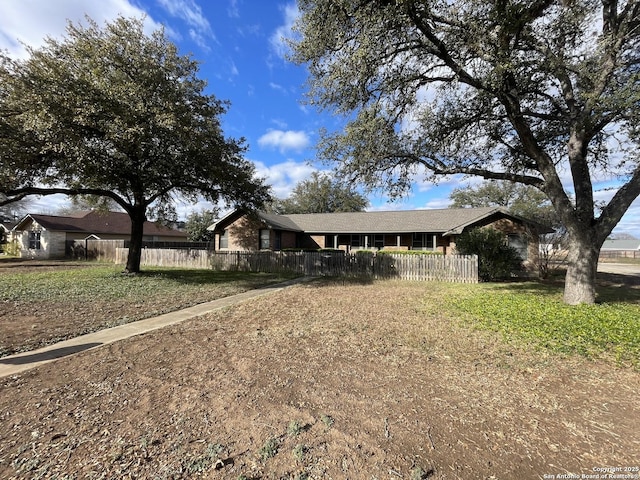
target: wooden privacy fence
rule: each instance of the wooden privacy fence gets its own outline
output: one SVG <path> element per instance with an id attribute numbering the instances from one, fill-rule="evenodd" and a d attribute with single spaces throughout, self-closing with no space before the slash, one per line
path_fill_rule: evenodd
<path id="1" fill-rule="evenodd" d="M 141 265 L 151 266 L 174 267 L 188 268 L 207 269 L 211 268 L 210 258 L 211 252 L 206 250 L 198 249 L 165 249 L 143 248 L 141 258 Z M 116 248 L 115 263 L 120 264 L 126 264 L 128 253 L 129 248 Z"/>
<path id="2" fill-rule="evenodd" d="M 66 251 L 67 256 L 74 259 L 87 259 L 101 261 L 115 261 L 116 257 L 116 249 L 121 248 L 125 246 L 125 240 L 108 240 L 86 239 L 84 240 L 72 240 L 67 242 Z"/>
<path id="3" fill-rule="evenodd" d="M 640 250 L 600 250 L 600 259 L 607 259 L 628 258 L 636 259 L 640 258 Z"/>
<path id="4" fill-rule="evenodd" d="M 476 256 L 447 255 L 413 255 L 386 253 L 385 254 L 330 252 L 273 252 L 269 251 L 253 252 L 217 252 L 200 250 L 162 249 L 142 249 L 141 265 L 192 268 L 209 268 L 222 271 L 244 271 L 274 273 L 292 273 L 311 276 L 365 276 L 382 279 L 397 279 L 442 281 L 468 283 L 478 283 L 478 262 Z M 125 263 L 129 249 L 118 248 L 116 263 Z"/>
<path id="5" fill-rule="evenodd" d="M 67 257 L 75 259 L 85 259 L 114 262 L 118 263 L 116 249 L 121 248 L 128 248 L 130 241 L 126 240 L 108 240 L 88 238 L 89 239 L 67 241 L 66 252 Z M 170 249 L 207 250 L 210 246 L 209 242 L 182 242 L 148 241 L 144 240 L 143 243 L 143 248 L 160 249 Z"/>

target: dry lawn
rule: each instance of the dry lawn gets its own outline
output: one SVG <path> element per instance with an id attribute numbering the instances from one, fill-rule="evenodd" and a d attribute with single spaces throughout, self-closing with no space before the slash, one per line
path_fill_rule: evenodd
<path id="1" fill-rule="evenodd" d="M 0 379 L 0 478 L 151 479 L 189 478 L 238 479 L 531 479 L 566 473 L 594 474 L 595 467 L 638 467 L 640 447 L 640 373 L 585 359 L 553 357 L 508 346 L 491 333 L 468 330 L 440 312 L 441 286 L 427 283 L 381 282 L 370 284 L 316 283 L 301 285 L 172 327 L 73 356 L 11 378 Z"/>

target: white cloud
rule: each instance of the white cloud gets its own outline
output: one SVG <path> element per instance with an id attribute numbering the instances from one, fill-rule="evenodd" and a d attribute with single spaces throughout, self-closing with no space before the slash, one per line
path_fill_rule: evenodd
<path id="1" fill-rule="evenodd" d="M 240 16 L 238 4 L 238 0 L 229 0 L 229 5 L 227 9 L 228 16 L 232 18 L 239 18 Z"/>
<path id="2" fill-rule="evenodd" d="M 293 37 L 293 31 L 292 29 L 295 22 L 299 15 L 299 11 L 295 2 L 281 7 L 284 17 L 284 24 L 278 27 L 271 36 L 269 40 L 271 48 L 276 55 L 281 58 L 284 59 L 289 51 L 289 48 L 286 43 L 286 39 L 289 39 Z"/>
<path id="3" fill-rule="evenodd" d="M 10 55 L 16 58 L 26 58 L 27 53 L 22 43 L 37 48 L 43 45 L 45 36 L 56 38 L 62 37 L 65 33 L 68 20 L 74 23 L 86 24 L 85 14 L 101 25 L 106 21 L 111 21 L 120 15 L 127 17 L 134 17 L 141 18 L 146 15 L 145 11 L 125 0 L 102 0 L 98 2 L 89 2 L 82 0 L 23 0 L 21 1 L 0 1 L 0 49 L 6 49 Z M 145 25 L 149 33 L 162 27 L 147 16 L 145 20 Z"/>
<path id="4" fill-rule="evenodd" d="M 210 49 L 207 39 L 217 40 L 208 20 L 204 15 L 200 6 L 193 0 L 158 0 L 158 3 L 171 15 L 182 20 L 190 27 L 189 32 L 190 37 L 197 45 L 206 50 Z"/>
<path id="5" fill-rule="evenodd" d="M 281 152 L 290 151 L 300 152 L 309 146 L 311 142 L 310 137 L 303 131 L 296 131 L 288 130 L 286 131 L 273 129 L 269 131 L 258 139 L 258 144 L 262 147 L 278 148 Z"/>
<path id="6" fill-rule="evenodd" d="M 271 122 L 272 123 L 275 125 L 280 129 L 286 129 L 288 125 L 285 120 L 279 119 L 272 119 Z"/>
<path id="7" fill-rule="evenodd" d="M 318 170 L 307 162 L 297 162 L 290 160 L 282 163 L 270 165 L 266 165 L 262 162 L 256 161 L 255 163 L 257 176 L 262 177 L 266 179 L 266 183 L 272 186 L 274 196 L 280 198 L 287 198 L 296 184 L 310 177 L 313 172 Z"/>
<path id="8" fill-rule="evenodd" d="M 287 94 L 287 90 L 282 85 L 272 82 L 270 82 L 269 85 L 271 89 L 282 92 L 282 93 Z"/>

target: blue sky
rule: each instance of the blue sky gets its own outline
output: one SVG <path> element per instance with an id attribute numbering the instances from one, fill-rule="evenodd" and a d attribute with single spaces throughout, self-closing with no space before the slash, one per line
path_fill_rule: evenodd
<path id="1" fill-rule="evenodd" d="M 26 55 L 20 42 L 38 47 L 46 35 L 57 37 L 63 36 L 67 20 L 82 22 L 86 14 L 101 24 L 120 15 L 145 16 L 149 31 L 164 26 L 170 39 L 177 44 L 183 54 L 189 53 L 201 63 L 200 77 L 208 81 L 208 92 L 232 103 L 223 120 L 225 135 L 246 138 L 249 148 L 246 157 L 255 163 L 259 175 L 265 177 L 277 197 L 286 197 L 296 183 L 309 177 L 314 170 L 330 170 L 328 166 L 316 160 L 315 146 L 320 128 L 335 129 L 340 127 L 340 120 L 304 104 L 306 69 L 287 62 L 284 57 L 286 50 L 282 37 L 287 35 L 297 14 L 295 1 L 255 0 L 4 0 L 0 3 L 0 47 L 19 57 Z M 450 178 L 436 186 L 417 179 L 408 198 L 389 204 L 383 194 L 370 195 L 370 210 L 390 210 L 446 207 L 451 189 L 469 183 L 461 178 Z M 640 201 L 636 201 L 614 232 L 640 236 Z M 30 209 L 52 214 L 67 202 L 65 196 L 31 201 Z M 182 219 L 191 212 L 207 208 L 205 202 L 194 205 L 182 203 L 176 206 Z M 596 195 L 597 199 L 606 200 L 613 194 L 610 181 L 605 181 Z"/>

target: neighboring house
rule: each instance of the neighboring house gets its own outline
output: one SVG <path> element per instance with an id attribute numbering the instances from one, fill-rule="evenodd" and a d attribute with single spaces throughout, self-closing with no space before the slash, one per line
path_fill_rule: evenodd
<path id="1" fill-rule="evenodd" d="M 606 240 L 602 246 L 601 251 L 640 251 L 640 239 L 612 239 L 610 240 Z"/>
<path id="2" fill-rule="evenodd" d="M 500 207 L 450 209 L 338 213 L 281 215 L 261 213 L 249 215 L 239 210 L 233 211 L 208 228 L 215 233 L 215 248 L 222 251 L 249 250 L 316 249 L 328 248 L 349 251 L 360 249 L 373 250 L 430 250 L 448 254 L 455 253 L 455 240 L 465 229 L 490 226 L 504 232 L 510 244 L 520 251 L 523 259 L 533 259 L 538 253 L 538 235 L 552 230 L 509 213 Z"/>
<path id="3" fill-rule="evenodd" d="M 13 229 L 13 233 L 19 244 L 21 257 L 46 259 L 51 258 L 61 258 L 65 256 L 67 242 L 77 240 L 84 240 L 88 238 L 107 240 L 130 240 L 131 222 L 128 214 L 116 212 L 84 211 L 68 216 L 57 216 L 33 214 L 28 214 L 19 221 Z M 169 228 L 154 222 L 146 222 L 143 227 L 144 241 L 187 241 L 187 233 Z"/>
<path id="4" fill-rule="evenodd" d="M 13 234 L 12 230 L 16 223 L 15 221 L 11 221 L 3 220 L 0 224 L 0 246 L 12 242 L 13 238 Z"/>

